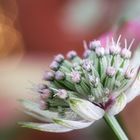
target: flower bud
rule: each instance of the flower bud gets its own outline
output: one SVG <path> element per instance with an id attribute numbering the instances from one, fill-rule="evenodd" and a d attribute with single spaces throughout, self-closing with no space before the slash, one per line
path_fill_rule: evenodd
<path id="1" fill-rule="evenodd" d="M 99 47 L 101 47 L 101 42 L 97 40 L 98 41 L 94 40 L 96 41 L 91 41 L 89 44 L 89 48 L 90 50 L 94 50 Z"/>
<path id="2" fill-rule="evenodd" d="M 58 62 L 54 61 L 50 64 L 50 69 L 54 70 L 54 71 L 58 70 L 58 69 L 60 65 Z"/>
<path id="3" fill-rule="evenodd" d="M 127 59 L 131 58 L 131 51 L 129 49 L 125 48 L 123 48 L 121 52 L 121 57 Z"/>
<path id="4" fill-rule="evenodd" d="M 51 90 L 49 89 L 45 89 L 42 91 L 42 95 L 41 93 L 40 96 L 42 100 L 47 99 L 48 99 L 48 96 L 49 98 L 51 94 Z"/>
<path id="5" fill-rule="evenodd" d="M 63 72 L 59 71 L 58 70 L 55 74 L 55 79 L 58 80 L 63 80 L 65 78 L 65 74 Z"/>
<path id="6" fill-rule="evenodd" d="M 95 50 L 97 56 L 100 57 L 104 56 L 105 52 L 104 48 L 102 47 L 97 47 Z"/>
<path id="7" fill-rule="evenodd" d="M 106 73 L 109 77 L 113 77 L 114 76 L 116 72 L 115 68 L 110 66 L 110 67 L 107 68 Z"/>
<path id="8" fill-rule="evenodd" d="M 59 62 L 57 63 L 61 63 L 64 59 L 64 56 L 61 54 L 57 54 L 59 55 L 55 56 L 54 61 Z"/>
<path id="9" fill-rule="evenodd" d="M 44 84 L 39 84 L 37 87 L 37 91 L 40 93 L 42 93 L 43 90 L 48 88 L 48 86 Z"/>
<path id="10" fill-rule="evenodd" d="M 70 51 L 67 53 L 67 57 L 70 61 L 71 60 L 75 57 L 77 56 L 77 55 L 76 51 L 72 51 L 74 50 Z"/>
<path id="11" fill-rule="evenodd" d="M 62 89 L 58 90 L 58 92 L 56 94 L 59 98 L 64 99 L 66 99 L 68 96 L 68 94 L 66 90 L 65 89 Z"/>
<path id="12" fill-rule="evenodd" d="M 92 65 L 90 61 L 88 60 L 83 60 L 83 62 L 82 66 L 85 70 L 89 72 L 90 70 L 91 72 Z"/>
<path id="13" fill-rule="evenodd" d="M 43 80 L 52 81 L 54 78 L 54 72 L 49 71 L 51 72 L 46 71 L 43 76 Z"/>
<path id="14" fill-rule="evenodd" d="M 119 45 L 113 44 L 112 44 L 110 48 L 110 52 L 112 55 L 116 55 L 120 53 L 121 49 Z"/>
<path id="15" fill-rule="evenodd" d="M 94 77 L 90 75 L 89 78 L 90 82 L 92 83 L 94 87 L 97 87 L 99 83 L 99 78 L 98 77 L 94 78 Z"/>
<path id="16" fill-rule="evenodd" d="M 92 50 L 86 49 L 84 52 L 83 57 L 86 58 L 90 55 L 91 51 Z"/>
<path id="17" fill-rule="evenodd" d="M 71 77 L 73 82 L 75 83 L 79 83 L 81 79 L 81 75 L 78 73 L 80 72 L 74 71 L 72 72 L 71 73 Z"/>

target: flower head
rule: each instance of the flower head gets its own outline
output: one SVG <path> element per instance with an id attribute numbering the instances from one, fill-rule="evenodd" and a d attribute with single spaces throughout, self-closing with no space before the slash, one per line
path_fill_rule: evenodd
<path id="1" fill-rule="evenodd" d="M 45 123 L 21 123 L 23 126 L 43 131 L 54 132 L 65 132 L 73 130 L 87 127 L 97 120 L 101 119 L 107 112 L 110 115 L 115 115 L 119 113 L 126 105 L 130 101 L 137 96 L 140 92 L 140 81 L 138 76 L 139 70 L 139 65 L 135 66 L 131 62 L 131 48 L 133 41 L 127 48 L 127 42 L 125 39 L 125 45 L 122 49 L 119 41 L 121 36 L 120 35 L 116 43 L 113 38 L 112 41 L 108 43 L 106 48 L 101 45 L 100 41 L 93 41 L 88 44 L 84 53 L 84 59 L 80 58 L 75 51 L 70 51 L 67 55 L 68 60 L 63 57 L 65 56 L 58 54 L 54 59 L 50 66 L 52 71 L 48 72 L 45 72 L 43 79 L 48 82 L 38 86 L 37 91 L 40 96 L 39 103 L 31 102 L 33 101 L 21 100 L 21 102 L 25 108 L 24 112 L 44 122 Z M 132 59 L 134 63 L 135 54 Z M 137 54 L 136 58 L 139 56 Z"/>

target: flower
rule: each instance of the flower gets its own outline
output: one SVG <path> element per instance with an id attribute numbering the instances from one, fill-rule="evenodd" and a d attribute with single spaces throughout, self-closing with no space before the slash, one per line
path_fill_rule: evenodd
<path id="1" fill-rule="evenodd" d="M 119 36 L 118 40 L 114 42 L 114 39 L 108 41 L 108 43 L 103 47 L 99 41 L 93 41 L 88 44 L 84 43 L 85 47 L 84 57 L 80 58 L 75 51 L 70 51 L 67 55 L 67 59 L 65 59 L 63 55 L 59 54 L 55 58 L 50 66 L 52 71 L 48 72 L 49 71 L 45 72 L 43 79 L 46 84 L 39 85 L 37 89 L 38 93 L 40 96 L 39 103 L 27 100 L 21 100 L 21 102 L 24 107 L 24 112 L 29 115 L 34 117 L 44 122 L 45 123 L 23 122 L 20 123 L 22 126 L 48 132 L 66 132 L 87 127 L 97 120 L 101 119 L 105 114 L 115 115 L 122 111 L 126 105 L 130 101 L 140 94 L 140 88 L 139 67 L 140 63 L 135 63 L 139 57 L 139 48 L 132 58 L 131 52 L 131 48 L 133 40 L 128 47 L 126 38 L 125 41 L 125 46 L 121 47 L 120 41 L 121 36 Z M 104 47 L 108 50 L 106 54 Z M 86 54 L 85 56 L 85 52 L 89 52 Z"/>

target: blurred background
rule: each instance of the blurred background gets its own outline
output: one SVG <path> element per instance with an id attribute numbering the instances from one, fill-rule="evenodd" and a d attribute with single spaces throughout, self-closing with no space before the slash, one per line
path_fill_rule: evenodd
<path id="1" fill-rule="evenodd" d="M 85 140 L 115 140 L 115 138 L 106 125 L 103 120 L 98 121 L 95 124 L 88 128 L 64 134 L 59 134 L 39 132 L 34 130 L 20 128 L 16 123 L 17 121 L 33 119 L 24 116 L 24 114 L 19 111 L 20 109 L 17 100 L 23 98 L 34 98 L 34 94 L 30 89 L 32 85 L 41 82 L 42 74 L 48 67 L 49 63 L 55 54 L 60 53 L 64 54 L 68 51 L 74 49 L 81 55 L 83 50 L 83 46 L 82 41 L 85 40 L 89 41 L 90 40 L 99 38 L 113 31 L 117 34 L 122 34 L 122 37 L 126 37 L 129 41 L 133 38 L 135 38 L 135 42 L 133 46 L 133 50 L 136 48 L 140 41 L 140 0 L 60 0 L 0 0 L 0 140 L 24 140 L 22 139 L 31 140 L 31 139 L 38 140 L 44 140 L 48 139 L 55 140 L 59 139 L 64 140 L 78 140 L 76 139 Z M 120 115 L 119 118 L 123 126 L 130 136 L 131 140 L 140 140 L 140 113 L 139 109 L 140 103 L 140 96 L 128 105 Z"/>

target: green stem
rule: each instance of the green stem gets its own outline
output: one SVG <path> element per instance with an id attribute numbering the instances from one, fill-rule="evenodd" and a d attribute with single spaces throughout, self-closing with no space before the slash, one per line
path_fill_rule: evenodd
<path id="1" fill-rule="evenodd" d="M 123 130 L 114 116 L 111 116 L 107 114 L 105 114 L 104 119 L 106 122 L 114 132 L 116 135 L 118 139 L 119 140 L 128 140 L 128 138 Z"/>

